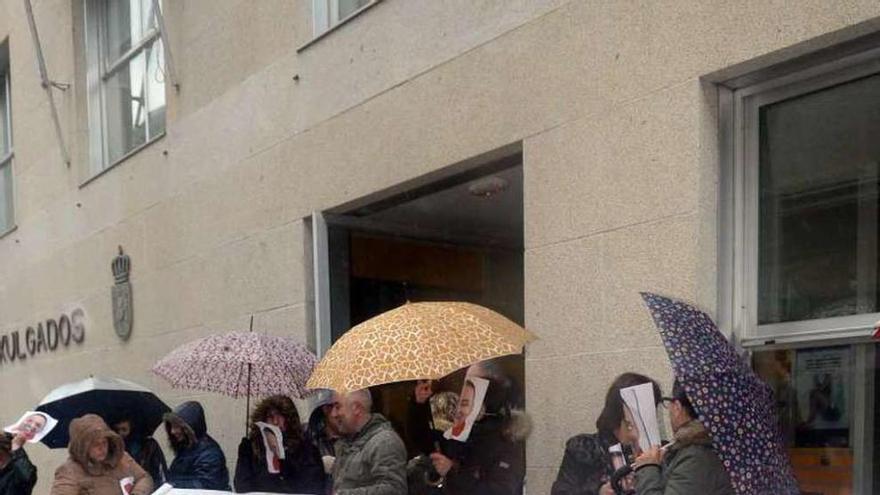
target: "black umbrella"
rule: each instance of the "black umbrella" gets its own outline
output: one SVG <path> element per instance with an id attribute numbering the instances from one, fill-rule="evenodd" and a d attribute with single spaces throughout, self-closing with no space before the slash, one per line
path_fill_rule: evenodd
<path id="1" fill-rule="evenodd" d="M 123 419 L 131 420 L 132 436 L 139 437 L 151 435 L 160 424 L 165 413 L 170 412 L 170 408 L 152 392 L 148 389 L 135 383 L 120 379 L 99 377 L 66 384 L 55 389 L 44 398 L 36 410 L 46 413 L 58 420 L 58 424 L 41 441 L 51 448 L 65 448 L 69 442 L 69 425 L 72 420 L 89 413 L 97 414 L 109 423 Z"/>

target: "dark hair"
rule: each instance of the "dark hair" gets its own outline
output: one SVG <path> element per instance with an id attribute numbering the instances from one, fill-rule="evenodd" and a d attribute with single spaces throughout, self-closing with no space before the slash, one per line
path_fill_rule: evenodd
<path id="1" fill-rule="evenodd" d="M 635 373 L 628 372 L 620 375 L 613 381 L 606 394 L 604 406 L 596 422 L 596 428 L 601 433 L 612 435 L 615 430 L 619 428 L 624 417 L 623 407 L 624 403 L 620 393 L 621 389 L 646 383 L 651 383 L 653 388 L 655 404 L 659 404 L 662 394 L 659 384 L 647 376 Z"/>
<path id="2" fill-rule="evenodd" d="M 259 457 L 262 453 L 262 435 L 256 423 L 266 421 L 271 412 L 277 412 L 286 418 L 287 430 L 283 436 L 284 448 L 288 450 L 296 450 L 304 439 L 304 435 L 298 412 L 294 403 L 288 396 L 276 395 L 265 399 L 258 404 L 251 415 L 251 427 L 250 436 L 252 443 L 254 456 Z"/>
<path id="3" fill-rule="evenodd" d="M 673 385 L 672 394 L 672 398 L 679 402 L 691 419 L 698 419 L 698 415 L 688 397 L 684 388 L 678 380 L 676 379 Z"/>
<path id="4" fill-rule="evenodd" d="M 0 454 L 9 455 L 11 452 L 11 443 L 13 436 L 5 432 L 0 432 Z"/>

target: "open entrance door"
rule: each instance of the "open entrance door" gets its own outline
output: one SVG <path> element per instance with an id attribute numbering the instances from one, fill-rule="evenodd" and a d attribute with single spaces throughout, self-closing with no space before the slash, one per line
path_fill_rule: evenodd
<path id="1" fill-rule="evenodd" d="M 321 354 L 350 328 L 374 316 L 409 302 L 430 301 L 466 301 L 486 306 L 523 325 L 524 317 L 523 234 L 523 183 L 521 154 L 516 153 L 490 163 L 348 208 L 344 207 L 315 215 L 313 223 L 316 279 L 315 289 L 318 350 Z M 414 383 L 383 386 L 372 390 L 376 408 L 398 426 L 405 440 L 407 405 Z M 522 355 L 500 360 L 505 372 L 514 381 L 518 404 L 523 405 L 524 376 Z M 460 391 L 463 372 L 441 381 L 434 390 Z"/>

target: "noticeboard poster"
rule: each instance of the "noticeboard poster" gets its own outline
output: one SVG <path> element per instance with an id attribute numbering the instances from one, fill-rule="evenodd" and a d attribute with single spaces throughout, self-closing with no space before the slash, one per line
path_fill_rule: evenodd
<path id="1" fill-rule="evenodd" d="M 795 373 L 797 396 L 802 429 L 813 430 L 840 430 L 849 428 L 851 413 L 850 409 L 852 392 L 852 349 L 849 345 L 797 351 Z"/>

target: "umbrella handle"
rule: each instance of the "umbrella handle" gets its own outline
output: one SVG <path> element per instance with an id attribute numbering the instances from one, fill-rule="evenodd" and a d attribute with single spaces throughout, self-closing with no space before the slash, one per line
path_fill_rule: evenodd
<path id="1" fill-rule="evenodd" d="M 249 419 L 250 409 L 250 392 L 251 378 L 252 364 L 248 362 L 247 379 L 246 402 L 245 427 L 245 437 L 249 436 L 248 435 Z M 253 326 L 254 316 L 251 314 L 249 328 L 249 332 L 253 332 Z"/>

